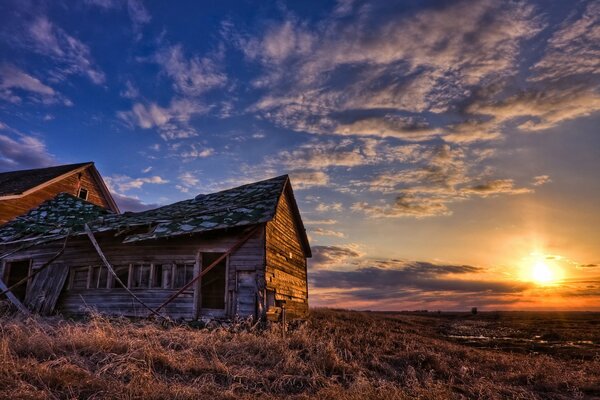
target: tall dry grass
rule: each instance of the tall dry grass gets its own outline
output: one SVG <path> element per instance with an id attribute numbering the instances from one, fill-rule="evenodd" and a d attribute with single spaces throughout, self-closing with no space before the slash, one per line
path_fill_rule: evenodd
<path id="1" fill-rule="evenodd" d="M 549 398 L 558 399 L 587 398 L 600 394 L 600 362 L 555 359 L 547 356 L 523 355 L 469 348 L 423 334 L 408 321 L 365 313 L 324 310 L 313 310 L 308 322 L 291 330 L 284 340 L 277 325 L 265 330 L 235 329 L 199 330 L 184 325 L 167 327 L 149 322 L 135 322 L 93 314 L 83 321 L 69 321 L 58 318 L 25 317 L 8 313 L 0 316 L 0 398 L 48 399 L 101 398 L 136 399 L 210 399 L 269 398 L 378 399 L 516 398 L 525 399 Z"/>

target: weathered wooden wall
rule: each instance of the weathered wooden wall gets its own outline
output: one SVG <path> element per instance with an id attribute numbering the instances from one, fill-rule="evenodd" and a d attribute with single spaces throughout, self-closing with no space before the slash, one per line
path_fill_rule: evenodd
<path id="1" fill-rule="evenodd" d="M 109 209 L 109 204 L 102 192 L 96 181 L 87 168 L 80 173 L 75 173 L 59 181 L 42 188 L 26 196 L 19 198 L 4 200 L 0 200 L 0 225 L 7 222 L 18 216 L 26 213 L 31 209 L 36 207 L 45 201 L 53 198 L 58 194 L 62 192 L 68 193 L 77 196 L 80 186 L 89 190 L 87 201 Z"/>
<path id="2" fill-rule="evenodd" d="M 134 263 L 190 263 L 198 265 L 200 252 L 226 252 L 245 234 L 243 228 L 219 233 L 215 233 L 141 242 L 132 244 L 121 244 L 123 236 L 115 237 L 113 233 L 96 234 L 96 238 L 104 254 L 113 266 Z M 258 276 L 262 274 L 264 266 L 264 229 L 260 228 L 246 243 L 228 257 L 228 275 L 226 291 L 226 310 L 228 315 L 240 314 L 241 316 L 254 315 L 258 306 L 256 294 L 248 295 L 246 286 L 240 284 L 238 274 Z M 83 307 L 92 307 L 102 312 L 127 316 L 140 317 L 148 315 L 148 311 L 133 299 L 123 288 L 97 289 L 68 289 L 66 284 L 58 298 L 57 310 L 66 314 L 81 314 Z M 88 266 L 100 266 L 101 262 L 95 250 L 86 236 L 71 238 L 64 253 L 57 262 L 68 265 L 70 269 Z M 195 319 L 201 314 L 198 291 L 200 287 L 199 283 L 165 307 L 164 312 L 173 318 Z M 32 259 L 32 269 L 39 268 L 59 250 L 63 241 L 57 241 L 11 255 L 6 261 L 28 259 Z M 131 290 L 149 306 L 154 309 L 179 289 L 166 289 L 132 288 Z M 2 247 L 0 254 L 11 249 L 7 247 Z M 241 296 L 237 295 L 243 287 Z"/>
<path id="3" fill-rule="evenodd" d="M 265 281 L 268 298 L 270 294 L 274 294 L 275 308 L 285 305 L 286 311 L 290 317 L 303 317 L 308 311 L 308 298 L 307 281 L 306 258 L 301 243 L 297 225 L 294 220 L 289 192 L 285 191 L 281 196 L 274 219 L 266 224 L 266 266 Z M 275 310 L 267 310 L 268 313 Z"/>

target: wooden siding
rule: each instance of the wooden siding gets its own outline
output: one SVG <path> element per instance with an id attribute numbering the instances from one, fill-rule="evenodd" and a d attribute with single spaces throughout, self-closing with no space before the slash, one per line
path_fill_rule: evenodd
<path id="1" fill-rule="evenodd" d="M 279 201 L 276 214 L 272 221 L 266 223 L 266 267 L 265 280 L 266 290 L 274 292 L 275 306 L 280 307 L 284 304 L 290 317 L 303 317 L 308 311 L 308 301 L 306 259 L 301 243 L 298 229 L 290 203 L 289 194 L 286 190 Z M 265 310 L 270 313 L 274 310 Z"/>
<path id="2" fill-rule="evenodd" d="M 105 208 L 110 208 L 109 204 L 97 182 L 92 176 L 88 168 L 78 173 L 74 173 L 57 182 L 51 184 L 20 198 L 0 200 L 0 224 L 5 223 L 15 218 L 28 212 L 29 210 L 38 206 L 45 201 L 53 198 L 58 194 L 62 192 L 68 193 L 77 196 L 80 186 L 88 189 L 88 201 Z"/>
<path id="3" fill-rule="evenodd" d="M 243 237 L 245 230 L 237 229 L 222 232 L 153 241 L 146 241 L 133 244 L 122 244 L 122 236 L 115 237 L 113 233 L 96 234 L 96 238 L 103 252 L 110 263 L 115 266 L 134 263 L 189 263 L 198 264 L 200 252 L 225 252 Z M 256 293 L 248 293 L 247 286 L 243 286 L 243 293 L 238 295 L 238 274 L 248 272 L 258 276 L 257 272 L 264 271 L 264 229 L 259 229 L 255 235 L 229 256 L 228 263 L 227 296 L 226 313 L 230 316 L 236 313 L 243 317 L 256 314 L 254 310 L 258 307 Z M 94 308 L 104 313 L 136 317 L 145 317 L 149 313 L 122 288 L 80 289 L 69 289 L 66 284 L 58 299 L 56 310 L 66 314 L 80 314 L 85 307 Z M 83 236 L 70 239 L 64 253 L 57 262 L 69 266 L 71 270 L 80 267 L 102 265 L 99 257 L 87 237 Z M 165 308 L 164 312 L 173 318 L 194 319 L 201 315 L 197 301 L 200 281 L 198 285 L 185 292 Z M 39 268 L 59 250 L 63 241 L 56 241 L 17 253 L 7 258 L 7 262 L 13 259 L 32 259 L 32 269 Z M 178 289 L 144 288 L 130 289 L 149 306 L 156 308 Z M 7 252 L 11 248 L 3 247 L 1 253 Z M 254 302 L 255 306 L 251 308 L 249 302 Z"/>

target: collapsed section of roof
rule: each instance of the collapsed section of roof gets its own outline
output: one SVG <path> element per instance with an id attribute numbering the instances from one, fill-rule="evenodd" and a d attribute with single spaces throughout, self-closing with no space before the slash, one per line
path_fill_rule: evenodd
<path id="1" fill-rule="evenodd" d="M 194 198 L 143 212 L 116 214 L 66 193 L 62 193 L 22 216 L 0 227 L 0 244 L 17 241 L 30 240 L 41 241 L 63 237 L 69 234 L 74 235 L 83 234 L 83 225 L 88 224 L 93 232 L 123 231 L 131 228 L 148 226 L 146 233 L 138 233 L 125 236 L 123 243 L 128 243 L 151 239 L 157 239 L 243 226 L 253 225 L 270 221 L 274 217 L 279 199 L 289 182 L 287 174 L 278 177 L 210 194 L 200 195 Z M 308 242 L 302 226 L 303 241 L 308 248 Z"/>
<path id="2" fill-rule="evenodd" d="M 108 210 L 67 193 L 60 193 L 54 198 L 43 203 L 26 214 L 18 217 L 0 227 L 0 244 L 3 243 L 27 240 L 40 240 L 64 237 L 70 232 L 74 233 L 83 231 L 83 227 L 85 223 L 96 220 L 100 217 L 114 213 Z"/>

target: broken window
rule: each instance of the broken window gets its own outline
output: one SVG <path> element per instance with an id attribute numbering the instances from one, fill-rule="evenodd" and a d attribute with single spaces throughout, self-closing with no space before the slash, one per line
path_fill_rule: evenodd
<path id="1" fill-rule="evenodd" d="M 202 308 L 215 309 L 225 309 L 225 303 L 226 269 L 226 258 L 223 258 L 219 263 L 214 266 L 202 277 L 201 284 L 201 304 Z M 204 270 L 211 266 L 224 253 L 202 253 L 202 269 Z"/>
<path id="2" fill-rule="evenodd" d="M 92 273 L 89 288 L 107 288 L 108 276 L 108 271 L 106 267 L 100 266 L 92 267 Z"/>
<path id="3" fill-rule="evenodd" d="M 89 267 L 83 267 L 81 268 L 76 268 L 71 270 L 72 277 L 71 280 L 71 289 L 86 289 L 88 286 Z"/>
<path id="4" fill-rule="evenodd" d="M 81 187 L 78 192 L 78 197 L 84 200 L 87 200 L 88 198 L 88 193 L 89 193 L 87 189 L 82 187 Z"/>
<path id="5" fill-rule="evenodd" d="M 160 288 L 167 289 L 171 288 L 172 282 L 172 264 L 155 264 L 154 267 L 153 273 L 152 288 Z"/>
<path id="6" fill-rule="evenodd" d="M 132 270 L 131 288 L 148 288 L 150 283 L 150 269 L 151 269 L 149 264 L 140 264 L 138 265 L 133 265 Z"/>
<path id="7" fill-rule="evenodd" d="M 174 284 L 175 282 L 174 288 L 180 288 L 184 286 L 193 279 L 193 274 L 194 264 L 188 263 L 176 263 L 175 266 L 175 277 Z"/>
<path id="8" fill-rule="evenodd" d="M 115 272 L 117 277 L 121 280 L 125 286 L 129 286 L 129 265 L 122 265 L 120 266 L 115 266 L 114 269 Z M 113 287 L 118 288 L 122 288 L 122 286 L 115 280 Z"/>
<path id="9" fill-rule="evenodd" d="M 10 287 L 16 284 L 27 277 L 28 277 L 29 273 L 30 265 L 30 260 L 24 260 L 22 261 L 15 261 L 6 263 L 5 272 L 5 278 L 7 286 Z M 27 288 L 27 282 L 24 283 L 12 289 L 11 291 L 19 300 L 24 300 L 26 294 Z"/>

